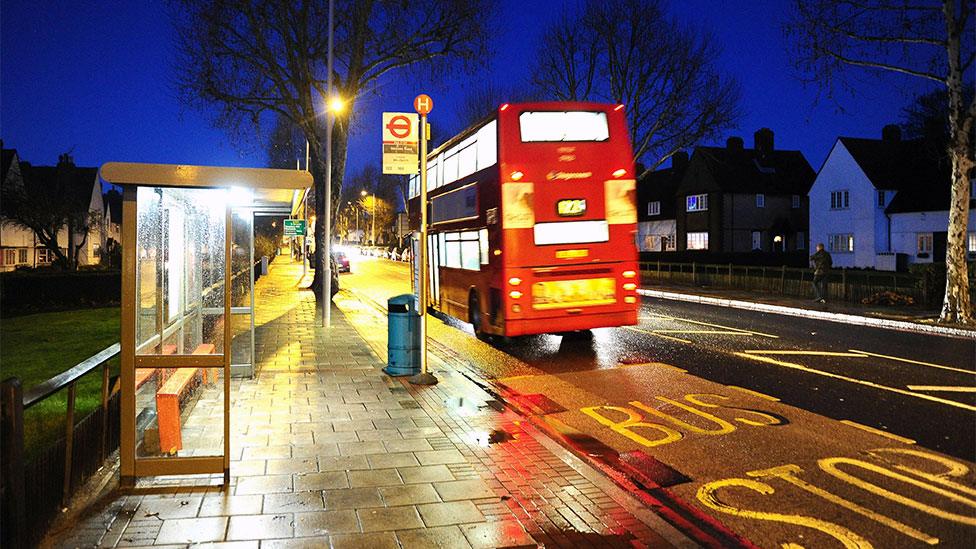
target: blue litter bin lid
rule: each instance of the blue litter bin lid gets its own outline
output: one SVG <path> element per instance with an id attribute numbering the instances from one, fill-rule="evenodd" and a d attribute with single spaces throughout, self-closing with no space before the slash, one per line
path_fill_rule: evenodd
<path id="1" fill-rule="evenodd" d="M 404 313 L 417 310 L 417 297 L 413 294 L 402 294 L 388 299 L 388 311 L 396 313 Z"/>

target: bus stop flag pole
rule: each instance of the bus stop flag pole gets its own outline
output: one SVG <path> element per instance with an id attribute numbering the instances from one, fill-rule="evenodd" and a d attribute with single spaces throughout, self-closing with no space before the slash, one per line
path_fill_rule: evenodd
<path id="1" fill-rule="evenodd" d="M 418 312 L 420 316 L 420 350 L 421 372 L 409 378 L 410 383 L 418 385 L 433 385 L 438 383 L 437 378 L 428 371 L 427 348 L 427 330 L 428 276 L 427 218 L 428 214 L 427 201 L 427 114 L 432 110 L 432 100 L 427 94 L 419 94 L 414 101 L 414 106 L 420 117 L 419 131 L 420 149 L 420 249 L 420 274 L 419 303 Z"/>

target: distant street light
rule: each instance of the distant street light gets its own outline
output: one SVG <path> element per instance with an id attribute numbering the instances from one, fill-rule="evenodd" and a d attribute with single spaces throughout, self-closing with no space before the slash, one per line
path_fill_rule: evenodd
<path id="1" fill-rule="evenodd" d="M 376 202 L 375 191 L 371 195 L 371 234 L 370 245 L 375 245 L 375 208 Z M 361 194 L 364 198 L 368 194 L 365 189 L 361 191 Z"/>

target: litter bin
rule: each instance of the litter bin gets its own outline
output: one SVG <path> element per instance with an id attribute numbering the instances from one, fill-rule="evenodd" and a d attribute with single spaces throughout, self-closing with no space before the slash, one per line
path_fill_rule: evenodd
<path id="1" fill-rule="evenodd" d="M 388 365 L 383 371 L 392 376 L 404 376 L 418 374 L 420 370 L 420 318 L 418 314 L 418 298 L 412 294 L 404 294 L 388 299 Z"/>

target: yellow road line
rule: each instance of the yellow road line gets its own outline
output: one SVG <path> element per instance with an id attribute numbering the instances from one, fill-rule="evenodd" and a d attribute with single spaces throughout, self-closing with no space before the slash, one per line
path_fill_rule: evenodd
<path id="1" fill-rule="evenodd" d="M 963 403 L 933 396 L 878 384 L 872 382 L 811 368 L 798 364 L 778 360 L 768 357 L 751 354 L 736 352 L 735 355 L 753 360 L 776 365 L 788 368 L 842 380 L 896 393 L 910 396 L 972 411 L 976 411 L 976 407 Z"/>
<path id="2" fill-rule="evenodd" d="M 742 336 L 750 336 L 754 334 L 747 332 L 714 330 L 653 330 L 653 332 L 659 334 L 663 333 L 692 334 L 718 334 Z"/>
<path id="3" fill-rule="evenodd" d="M 624 326 L 623 328 L 634 331 L 648 334 L 663 338 L 672 340 L 684 343 L 690 344 L 693 343 L 689 340 L 670 336 L 664 334 L 660 334 L 650 331 L 630 326 Z"/>
<path id="4" fill-rule="evenodd" d="M 841 423 L 868 432 L 910 445 L 916 444 L 915 440 L 897 435 L 886 431 L 881 430 L 849 420 L 840 420 Z"/>
<path id="5" fill-rule="evenodd" d="M 780 399 L 765 394 L 757 391 L 752 390 L 737 386 L 727 385 L 728 388 L 734 389 L 751 395 L 759 398 L 779 403 Z"/>
<path id="6" fill-rule="evenodd" d="M 913 364 L 936 368 L 959 372 L 974 375 L 976 375 L 976 371 L 935 364 L 892 356 L 868 352 L 854 349 L 850 349 L 851 352 L 862 353 L 866 355 L 893 360 Z"/>
<path id="7" fill-rule="evenodd" d="M 970 386 L 936 386 L 914 385 L 908 385 L 907 388 L 911 390 L 924 391 L 954 392 L 959 392 L 976 393 L 976 387 Z"/>
<path id="8" fill-rule="evenodd" d="M 707 326 L 751 334 L 771 338 L 779 338 L 779 336 L 748 330 L 710 323 L 694 320 L 678 317 L 660 315 L 660 318 L 675 320 L 704 326 Z"/>
<path id="9" fill-rule="evenodd" d="M 865 357 L 868 356 L 860 353 L 842 352 L 816 351 L 796 350 L 746 350 L 742 352 L 752 355 L 789 355 L 812 356 L 825 356 L 848 357 Z"/>

